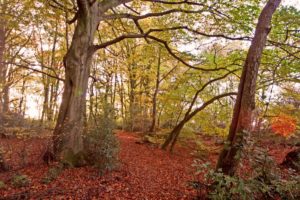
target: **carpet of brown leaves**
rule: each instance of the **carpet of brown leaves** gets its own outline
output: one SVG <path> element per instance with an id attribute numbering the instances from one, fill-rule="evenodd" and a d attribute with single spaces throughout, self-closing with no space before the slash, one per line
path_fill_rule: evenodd
<path id="1" fill-rule="evenodd" d="M 45 140 L 37 139 L 28 140 L 26 148 L 33 154 L 29 156 L 34 163 L 21 169 L 14 165 L 15 170 L 0 174 L 0 180 L 4 181 L 7 185 L 5 189 L 0 190 L 0 199 L 99 199 L 192 199 L 195 194 L 192 188 L 188 186 L 187 182 L 193 179 L 193 172 L 191 165 L 193 160 L 189 150 L 181 148 L 177 148 L 174 154 L 167 152 L 148 144 L 139 144 L 135 142 L 139 140 L 138 136 L 132 133 L 119 132 L 118 137 L 120 141 L 120 165 L 119 169 L 101 176 L 98 175 L 97 170 L 91 167 L 87 167 L 70 169 L 65 169 L 55 180 L 48 184 L 41 183 L 41 179 L 47 174 L 49 167 L 41 162 L 41 155 L 32 153 L 37 151 L 42 152 L 41 147 L 45 144 Z M 31 179 L 30 185 L 22 188 L 14 188 L 10 183 L 9 179 L 16 173 L 25 174 Z M 14 156 L 21 154 L 20 149 L 24 147 L 24 143 L 16 139 L 9 141 L 11 147 L 12 154 L 10 158 L 10 163 L 23 164 L 19 162 L 14 162 Z M 0 141 L 0 144 L 4 142 L 8 141 Z"/>
<path id="2" fill-rule="evenodd" d="M 174 153 L 166 152 L 151 144 L 140 143 L 141 139 L 139 135 L 135 133 L 123 132 L 118 132 L 117 135 L 120 141 L 119 168 L 112 172 L 100 176 L 95 168 L 90 167 L 74 168 L 64 169 L 55 180 L 47 184 L 41 182 L 48 172 L 54 166 L 48 166 L 42 162 L 42 156 L 48 143 L 46 139 L 30 138 L 25 140 L 15 139 L 0 139 L 0 146 L 6 151 L 5 155 L 5 159 L 12 168 L 9 172 L 0 173 L 0 181 L 3 181 L 6 185 L 5 189 L 0 189 L 0 200 L 31 199 L 121 199 L 155 199 L 193 199 L 197 193 L 187 183 L 194 179 L 193 175 L 195 171 L 192 167 L 193 158 L 192 153 L 195 146 L 194 141 L 189 141 L 183 145 L 177 145 Z M 205 156 L 203 162 L 209 161 L 215 164 L 222 146 L 216 143 L 215 139 L 209 136 L 199 135 L 199 139 L 208 148 Z M 281 163 L 284 157 L 292 148 L 265 140 L 264 146 L 274 158 L 278 164 Z M 20 188 L 13 187 L 11 183 L 11 178 L 17 174 L 27 175 L 31 181 L 28 186 Z M 201 175 L 197 178 L 201 179 Z"/>

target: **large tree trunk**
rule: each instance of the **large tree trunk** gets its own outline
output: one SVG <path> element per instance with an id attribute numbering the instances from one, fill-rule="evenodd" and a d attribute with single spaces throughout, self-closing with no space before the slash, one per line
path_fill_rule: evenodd
<path id="1" fill-rule="evenodd" d="M 79 7 L 77 23 L 70 48 L 64 58 L 65 74 L 64 90 L 63 95 L 56 126 L 54 132 L 53 141 L 54 139 L 54 152 L 56 159 L 60 160 L 70 156 L 75 155 L 83 150 L 83 140 L 82 136 L 84 131 L 84 118 L 86 110 L 86 95 L 90 70 L 90 66 L 93 53 L 90 48 L 93 44 L 94 35 L 98 25 L 98 4 L 96 3 L 91 6 L 85 1 L 86 5 L 78 1 Z"/>
<path id="2" fill-rule="evenodd" d="M 226 145 L 220 155 L 217 166 L 217 169 L 222 169 L 223 173 L 228 175 L 232 175 L 235 173 L 239 158 L 236 157 L 237 153 L 242 149 L 243 141 L 243 136 L 245 132 L 250 132 L 252 125 L 252 115 L 255 105 L 256 81 L 262 53 L 266 43 L 268 34 L 269 34 L 271 27 L 271 21 L 273 13 L 275 12 L 281 1 L 282 0 L 269 0 L 259 16 L 258 23 L 256 28 L 255 35 L 252 41 L 243 69 L 238 91 L 238 94 L 235 105 L 231 124 L 228 137 L 228 145 Z"/>

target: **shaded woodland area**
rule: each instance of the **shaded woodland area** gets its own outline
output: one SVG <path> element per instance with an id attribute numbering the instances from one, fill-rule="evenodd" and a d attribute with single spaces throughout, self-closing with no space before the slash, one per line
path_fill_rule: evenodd
<path id="1" fill-rule="evenodd" d="M 300 3 L 296 0 L 64 0 L 0 0 L 0 200 L 19 199 L 214 199 L 219 200 L 250 199 L 300 199 Z"/>

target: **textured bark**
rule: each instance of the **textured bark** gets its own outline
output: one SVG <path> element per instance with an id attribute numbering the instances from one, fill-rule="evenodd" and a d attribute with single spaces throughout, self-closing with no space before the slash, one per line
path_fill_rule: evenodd
<path id="1" fill-rule="evenodd" d="M 274 13 L 282 0 L 269 0 L 259 16 L 258 23 L 256 27 L 255 35 L 250 46 L 244 66 L 239 86 L 237 99 L 235 104 L 234 111 L 230 128 L 228 138 L 227 137 L 228 142 L 225 146 L 219 157 L 217 168 L 222 170 L 224 174 L 232 175 L 234 174 L 239 160 L 236 156 L 238 152 L 242 149 L 243 135 L 246 132 L 250 132 L 252 123 L 252 114 L 255 108 L 255 104 L 256 82 L 262 53 L 266 43 L 268 34 L 269 34 L 271 27 L 271 20 Z"/>
<path id="2" fill-rule="evenodd" d="M 64 159 L 69 154 L 74 155 L 83 150 L 83 143 L 82 136 L 84 129 L 84 121 L 86 101 L 86 93 L 88 85 L 88 81 L 92 56 L 90 49 L 93 43 L 94 35 L 99 22 L 97 21 L 98 11 L 98 4 L 94 3 L 93 7 L 79 2 L 79 7 L 77 23 L 70 48 L 64 58 L 65 74 L 64 90 L 61 104 L 56 126 L 54 132 L 53 141 L 54 139 L 54 152 L 57 159 Z"/>
<path id="3" fill-rule="evenodd" d="M 57 160 L 63 160 L 71 156 L 75 156 L 83 150 L 83 140 L 82 136 L 85 129 L 84 124 L 86 113 L 86 96 L 88 84 L 88 80 L 90 73 L 90 66 L 95 48 L 93 42 L 95 33 L 104 13 L 108 10 L 124 3 L 132 1 L 133 0 L 104 0 L 100 2 L 99 1 L 77 0 L 78 8 L 76 22 L 77 20 L 71 44 L 64 58 L 65 74 L 64 91 L 56 125 L 53 135 L 53 141 L 54 145 L 53 148 L 55 156 Z"/>

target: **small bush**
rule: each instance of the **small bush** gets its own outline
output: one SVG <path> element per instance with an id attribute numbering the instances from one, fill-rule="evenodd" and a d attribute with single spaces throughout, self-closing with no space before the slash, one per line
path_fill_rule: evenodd
<path id="1" fill-rule="evenodd" d="M 24 187 L 29 185 L 31 181 L 30 180 L 26 175 L 15 175 L 12 179 L 12 184 L 13 186 L 18 188 L 20 187 Z"/>
<path id="2" fill-rule="evenodd" d="M 4 189 L 6 186 L 4 182 L 2 181 L 0 181 L 0 189 Z"/>
<path id="3" fill-rule="evenodd" d="M 86 139 L 86 143 L 85 154 L 86 160 L 90 165 L 94 165 L 95 166 L 99 169 L 101 173 L 112 170 L 116 167 L 117 163 L 117 156 L 119 151 L 119 147 L 118 142 L 114 135 L 111 133 L 103 132 L 103 130 L 102 130 L 97 129 L 90 132 Z"/>
<path id="4" fill-rule="evenodd" d="M 93 128 L 89 132 L 85 138 L 85 153 L 84 151 L 85 159 L 88 164 L 96 166 L 100 171 L 101 174 L 107 171 L 113 170 L 117 165 L 119 148 L 119 144 L 117 139 L 113 133 L 113 129 L 114 125 L 111 115 L 106 114 L 105 117 L 100 117 L 96 120 L 99 122 L 99 125 Z"/>
<path id="5" fill-rule="evenodd" d="M 59 167 L 55 167 L 49 168 L 47 175 L 40 181 L 45 184 L 46 184 L 50 183 L 56 179 L 60 174 L 62 172 L 63 168 L 62 166 L 57 166 Z"/>

